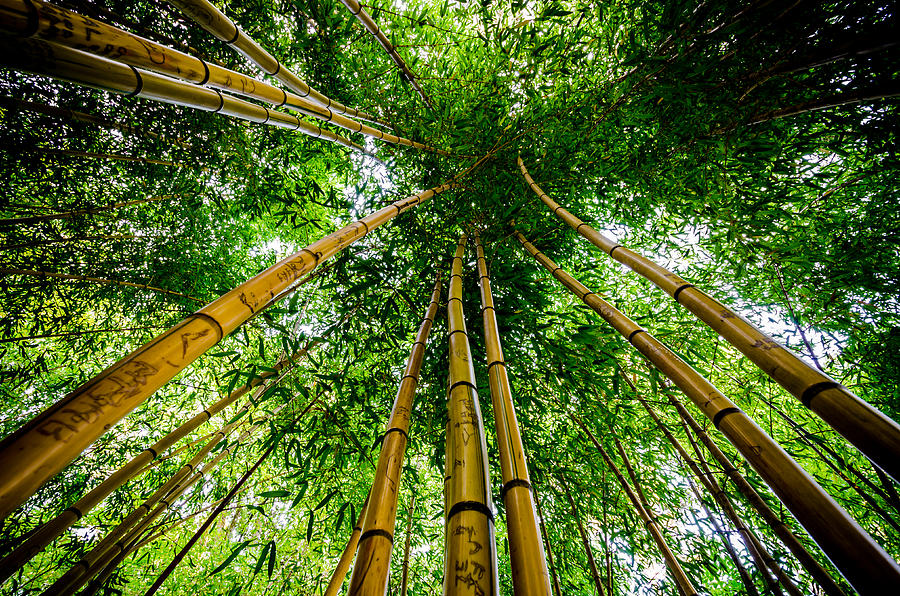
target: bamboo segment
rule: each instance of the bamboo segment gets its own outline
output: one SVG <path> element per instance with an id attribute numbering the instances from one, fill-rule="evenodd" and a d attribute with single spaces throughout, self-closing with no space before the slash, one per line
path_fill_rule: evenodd
<path id="1" fill-rule="evenodd" d="M 813 411 L 886 472 L 896 481 L 900 482 L 900 425 L 823 373 L 813 368 L 732 310 L 668 270 L 607 238 L 561 207 L 540 189 L 528 173 L 520 156 L 518 162 L 522 173 L 531 188 L 556 215 L 583 236 L 614 259 L 627 266 L 665 291 L 739 350 L 773 379 Z"/>
<path id="2" fill-rule="evenodd" d="M 324 596 L 338 596 L 341 587 L 346 577 L 357 551 L 358 543 L 369 502 L 369 497 L 367 497 L 343 552 L 328 584 Z"/>
<path id="3" fill-rule="evenodd" d="M 669 400 L 678 412 L 687 431 L 688 427 L 693 431 L 719 464 L 724 472 L 745 498 L 805 569 L 829 596 L 847 596 L 835 582 L 831 576 L 815 559 L 790 529 L 768 505 L 737 469 L 728 456 L 724 454 L 683 405 L 672 396 L 668 395 Z M 690 430 L 687 435 L 690 439 Z"/>
<path id="4" fill-rule="evenodd" d="M 11 45 L 8 39 L 0 39 L 0 54 L 5 64 L 17 69 L 129 96 L 135 96 L 221 114 L 256 123 L 291 129 L 313 137 L 325 139 L 374 157 L 371 153 L 348 139 L 290 115 L 279 112 L 200 86 L 191 84 L 52 43 L 28 39 Z"/>
<path id="5" fill-rule="evenodd" d="M 0 562 L 0 584 L 73 524 L 89 512 L 111 493 L 142 471 L 144 467 L 180 440 L 253 389 L 281 375 L 286 368 L 303 357 L 322 341 L 316 340 L 294 354 L 281 360 L 273 365 L 270 371 L 265 372 L 256 377 L 248 384 L 236 389 L 196 415 L 141 452 L 56 517 L 42 525 L 21 544 Z"/>
<path id="6" fill-rule="evenodd" d="M 551 591 L 549 575 L 542 545 L 526 458 L 518 425 L 500 339 L 487 265 L 481 240 L 476 231 L 475 241 L 484 328 L 489 381 L 501 466 L 503 485 L 500 491 L 507 511 L 509 548 L 513 586 L 516 593 L 521 594 L 550 596 Z"/>
<path id="7" fill-rule="evenodd" d="M 900 585 L 900 566 L 814 481 L 812 477 L 742 411 L 704 378 L 651 335 L 567 273 L 539 251 L 519 233 L 514 233 L 524 246 L 555 278 L 593 309 L 667 377 L 679 387 L 744 456 L 791 511 L 855 588 L 862 594 L 877 593 L 886 585 Z"/>
<path id="8" fill-rule="evenodd" d="M 486 443 L 462 305 L 462 263 L 467 239 L 464 234 L 460 239 L 453 261 L 447 310 L 449 338 L 449 372 L 448 409 L 449 414 L 445 468 L 445 543 L 444 594 L 450 596 L 469 596 L 473 594 L 492 596 L 499 593 L 499 589 L 492 505 Z"/>
<path id="9" fill-rule="evenodd" d="M 401 380 L 384 437 L 371 492 L 362 533 L 348 591 L 348 595 L 384 595 L 387 590 L 398 503 L 398 492 L 407 443 L 412 408 L 426 346 L 439 305 L 441 293 L 441 282 L 439 274 L 428 307 L 417 334 Z"/>
<path id="10" fill-rule="evenodd" d="M 370 34 L 375 37 L 378 42 L 384 49 L 401 72 L 403 78 L 407 80 L 417 93 L 429 109 L 434 110 L 433 104 L 419 84 L 414 75 L 408 67 L 405 62 L 385 35 L 367 12 L 365 11 L 357 0 L 340 0 L 354 17 L 355 16 Z"/>
<path id="11" fill-rule="evenodd" d="M 249 318 L 274 303 L 277 296 L 324 261 L 397 215 L 452 187 L 452 183 L 442 185 L 395 202 L 315 242 L 252 278 L 208 305 L 113 365 L 40 414 L 0 443 L 0 519 L 4 518 L 111 426 L 188 365 Z"/>
<path id="12" fill-rule="evenodd" d="M 276 59 L 258 43 L 247 35 L 230 19 L 207 0 L 169 0 L 169 2 L 208 32 L 231 47 L 264 72 L 280 81 L 296 93 L 338 113 L 352 116 L 389 127 L 390 123 L 385 122 L 356 109 L 350 108 L 325 96 L 311 87 Z"/>
<path id="13" fill-rule="evenodd" d="M 91 19 L 40 0 L 0 0 L 0 31 L 27 38 L 34 37 L 164 75 L 263 101 L 277 107 L 285 106 L 337 126 L 394 144 L 401 144 L 420 149 L 435 150 L 429 146 L 364 125 L 294 93 L 289 93 L 266 83 L 143 38 L 113 26 Z M 37 22 L 24 16 L 29 3 L 37 10 Z M 60 23 L 69 24 L 61 28 Z"/>
<path id="14" fill-rule="evenodd" d="M 562 481 L 563 487 L 571 508 L 572 514 L 579 532 L 588 562 L 591 574 L 598 596 L 605 596 L 605 592 L 602 584 L 590 544 L 589 539 L 585 531 L 574 500 L 566 482 Z"/>
<path id="15" fill-rule="evenodd" d="M 695 589 L 671 550 L 649 511 L 642 505 L 641 501 L 606 451 L 578 416 L 570 414 L 572 418 L 587 435 L 614 474 L 657 545 L 681 593 L 685 596 L 698 596 Z"/>

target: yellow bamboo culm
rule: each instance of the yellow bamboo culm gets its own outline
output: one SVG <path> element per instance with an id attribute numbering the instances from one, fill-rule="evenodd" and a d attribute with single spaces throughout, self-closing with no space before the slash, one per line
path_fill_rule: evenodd
<path id="1" fill-rule="evenodd" d="M 324 593 L 324 596 L 338 596 L 351 565 L 356 555 L 360 537 L 370 498 L 368 496 L 365 501 L 346 545 Z"/>
<path id="2" fill-rule="evenodd" d="M 305 357 L 308 352 L 322 342 L 317 339 L 294 354 L 277 362 L 267 371 L 252 379 L 250 383 L 236 389 L 206 408 L 141 452 L 109 476 L 102 482 L 54 518 L 43 524 L 0 562 L 0 584 L 77 521 L 89 512 L 112 492 L 144 470 L 147 465 L 180 440 L 252 390 L 265 384 L 264 390 L 268 389 L 268 382 L 275 381 L 295 362 Z"/>
<path id="3" fill-rule="evenodd" d="M 429 109 L 434 110 L 433 104 L 418 82 L 415 76 L 387 37 L 357 0 L 340 0 L 345 6 L 360 22 L 363 26 L 380 44 L 401 72 L 404 79 L 408 81 Z"/>
<path id="4" fill-rule="evenodd" d="M 474 233 L 481 299 L 489 382 L 496 429 L 503 484 L 501 493 L 506 509 L 510 560 L 513 586 L 516 594 L 540 595 L 551 596 L 550 580 L 543 548 L 526 459 L 518 425 L 500 339 L 487 265 L 480 237 L 478 232 Z"/>
<path id="5" fill-rule="evenodd" d="M 666 292 L 740 351 L 772 378 L 830 425 L 896 481 L 900 482 L 900 425 L 823 373 L 813 368 L 735 312 L 675 274 L 604 236 L 554 202 L 533 180 L 519 156 L 518 165 L 530 187 L 553 212 L 559 218 L 611 257 L 644 277 Z"/>
<path id="6" fill-rule="evenodd" d="M 16 69 L 104 90 L 221 114 L 255 123 L 290 129 L 317 138 L 325 139 L 374 157 L 369 151 L 341 136 L 293 116 L 239 99 L 215 90 L 174 79 L 53 43 L 35 40 L 12 40 L 0 37 L 0 59 L 6 65 Z"/>
<path id="7" fill-rule="evenodd" d="M 464 317 L 462 302 L 462 265 L 467 239 L 464 234 L 460 239 L 453 261 L 447 309 L 449 349 L 448 425 L 445 467 L 445 543 L 444 594 L 448 596 L 495 596 L 499 590 L 492 504 L 485 435 Z"/>
<path id="8" fill-rule="evenodd" d="M 593 434 L 578 416 L 570 414 L 572 418 L 587 435 L 617 479 L 662 554 L 666 564 L 679 589 L 679 592 L 685 596 L 697 596 L 697 592 L 675 556 L 655 522 L 652 514 L 645 507 L 628 482 L 607 452 L 597 440 Z"/>
<path id="9" fill-rule="evenodd" d="M 169 0 L 170 3 L 208 32 L 231 47 L 264 72 L 282 82 L 291 90 L 300 95 L 335 111 L 389 127 L 390 123 L 378 119 L 359 110 L 351 108 L 329 98 L 312 88 L 244 32 L 230 19 L 211 3 L 206 0 Z"/>
<path id="10" fill-rule="evenodd" d="M 426 345 L 439 305 L 441 293 L 441 283 L 439 275 L 424 317 L 417 334 L 401 380 L 384 437 L 373 483 L 357 554 L 347 595 L 383 596 L 387 590 L 391 555 L 395 530 L 401 472 L 406 450 L 412 408 Z"/>
<path id="11" fill-rule="evenodd" d="M 34 418 L 0 443 L 0 519 L 3 519 L 110 427 L 183 369 L 249 318 L 274 303 L 283 292 L 327 259 L 401 213 L 452 187 L 447 183 L 395 202 L 346 227 L 315 242 L 252 278 L 195 313 L 113 365 Z"/>
<path id="12" fill-rule="evenodd" d="M 383 141 L 446 154 L 427 145 L 391 134 L 360 123 L 315 102 L 234 71 L 219 66 L 104 23 L 40 0 L 0 0 L 0 32 L 25 38 L 34 37 L 153 72 L 259 100 L 278 107 L 284 106 L 299 111 L 304 114 Z M 35 7 L 37 18 L 27 18 L 27 8 L 29 4 Z M 61 22 L 70 25 L 60 27 Z"/>
<path id="13" fill-rule="evenodd" d="M 862 594 L 879 594 L 885 585 L 900 585 L 900 567 L 821 486 L 751 419 L 703 377 L 655 338 L 558 266 L 534 247 L 520 232 L 514 234 L 529 253 L 569 290 L 593 309 L 667 377 L 677 385 L 728 439 L 756 470 L 848 580 Z"/>

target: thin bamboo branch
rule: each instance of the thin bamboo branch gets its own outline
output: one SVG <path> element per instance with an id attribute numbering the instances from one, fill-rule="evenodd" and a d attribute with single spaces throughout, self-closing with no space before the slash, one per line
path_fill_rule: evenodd
<path id="1" fill-rule="evenodd" d="M 559 478 L 571 508 L 573 519 L 575 520 L 586 556 L 588 560 L 589 568 L 595 587 L 599 596 L 606 596 L 603 587 L 593 553 L 579 513 L 567 483 L 564 479 Z"/>
<path id="2" fill-rule="evenodd" d="M 61 279 L 69 281 L 81 281 L 109 285 L 115 285 L 131 287 L 163 294 L 186 298 L 202 305 L 205 301 L 185 294 L 148 285 L 130 282 L 85 276 L 52 272 L 28 270 L 9 268 L 0 268 L 0 275 L 11 275 Z"/>
<path id="3" fill-rule="evenodd" d="M 409 506 L 407 512 L 407 521 L 402 569 L 400 596 L 407 596 L 408 588 L 408 577 L 410 554 L 412 527 L 413 518 L 416 496 L 414 492 L 411 497 Z"/>
<path id="4" fill-rule="evenodd" d="M 162 201 L 167 200 L 184 198 L 182 194 L 170 194 L 116 203 L 102 207 L 88 208 L 56 213 L 34 216 L 4 219 L 0 220 L 0 225 L 23 225 L 52 220 L 65 219 L 70 219 L 82 215 L 94 214 L 117 209 L 123 207 Z"/>

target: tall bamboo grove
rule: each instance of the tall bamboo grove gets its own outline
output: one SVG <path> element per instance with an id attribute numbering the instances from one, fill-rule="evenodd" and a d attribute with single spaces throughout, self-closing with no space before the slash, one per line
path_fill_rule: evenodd
<path id="1" fill-rule="evenodd" d="M 473 594 L 491 596 L 499 593 L 493 512 L 485 435 L 463 310 L 462 273 L 467 238 L 464 234 L 460 239 L 453 259 L 447 308 L 449 352 L 448 424 L 447 428 L 445 470 L 445 537 L 444 594 L 450 596 L 467 596 Z"/>

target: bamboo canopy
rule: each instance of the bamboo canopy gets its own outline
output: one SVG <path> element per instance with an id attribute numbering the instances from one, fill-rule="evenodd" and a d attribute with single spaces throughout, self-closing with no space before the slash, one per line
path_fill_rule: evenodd
<path id="1" fill-rule="evenodd" d="M 434 106 L 431 100 L 422 89 L 415 76 L 384 33 L 378 26 L 357 0 L 340 0 L 345 6 L 359 21 L 363 26 L 380 44 L 400 71 L 404 79 L 408 81 L 429 109 L 434 110 Z"/>
<path id="2" fill-rule="evenodd" d="M 197 414 L 144 450 L 111 474 L 102 482 L 54 518 L 43 524 L 0 562 L 0 584 L 72 525 L 89 512 L 111 493 L 144 470 L 147 466 L 173 445 L 252 390 L 257 388 L 252 399 L 239 411 L 245 411 L 256 398 L 270 387 L 272 382 L 277 382 L 292 364 L 303 358 L 338 326 L 328 330 L 322 338 L 308 343 L 305 347 L 293 354 L 278 361 L 267 371 L 261 373 L 246 384 L 234 390 Z"/>
<path id="3" fill-rule="evenodd" d="M 858 397 L 848 389 L 823 373 L 815 369 L 732 310 L 675 274 L 608 238 L 574 216 L 554 201 L 537 185 L 529 174 L 522 159 L 517 157 L 518 165 L 529 186 L 555 215 L 611 257 L 644 277 L 668 293 L 679 303 L 718 333 L 806 406 L 817 414 L 896 481 L 900 483 L 900 425 Z"/>
<path id="4" fill-rule="evenodd" d="M 541 253 L 519 232 L 514 234 L 528 252 L 568 289 L 594 310 L 666 376 L 676 384 L 730 441 L 762 477 L 859 593 L 877 593 L 885 585 L 900 584 L 900 566 L 776 442 L 731 401 L 664 345 Z"/>
<path id="5" fill-rule="evenodd" d="M 35 6 L 38 16 L 36 29 L 34 21 L 24 16 L 10 17 L 27 14 L 25 0 L 0 0 L 0 31 L 25 38 L 35 37 L 74 49 L 83 51 L 153 72 L 266 102 L 276 107 L 284 106 L 340 127 L 391 143 L 448 154 L 420 143 L 391 134 L 360 123 L 317 103 L 242 74 L 205 61 L 175 49 L 161 45 L 113 26 L 90 19 L 41 0 L 26 0 Z M 73 24 L 63 32 L 57 24 L 61 22 Z M 112 54 L 109 48 L 117 48 Z"/>
<path id="6" fill-rule="evenodd" d="M 445 467 L 445 535 L 444 594 L 450 596 L 476 594 L 490 596 L 500 593 L 494 533 L 494 524 L 486 441 L 462 305 L 462 262 L 464 257 L 467 238 L 464 234 L 460 239 L 453 260 L 447 309 L 449 339 L 449 373 L 447 437 Z"/>
<path id="7" fill-rule="evenodd" d="M 452 184 L 443 184 L 407 198 L 399 200 L 311 244 L 252 278 L 195 313 L 113 365 L 34 418 L 0 443 L 0 519 L 4 518 L 109 428 L 170 379 L 249 318 L 272 304 L 278 296 L 327 259 L 401 213 L 450 188 Z"/>
<path id="8" fill-rule="evenodd" d="M 4 62 L 17 69 L 129 96 L 135 96 L 221 114 L 248 121 L 298 131 L 312 137 L 325 139 L 374 157 L 371 153 L 350 140 L 291 115 L 266 108 L 214 90 L 184 82 L 53 43 L 35 40 L 20 40 L 13 44 L 7 39 L 0 38 Z"/>
<path id="9" fill-rule="evenodd" d="M 551 589 L 547 565 L 541 542 L 539 527 L 527 464 L 514 406 L 500 339 L 499 330 L 484 250 L 479 234 L 475 232 L 476 261 L 479 278 L 488 372 L 503 484 L 500 492 L 507 511 L 511 566 L 513 587 L 516 593 L 551 596 Z"/>
<path id="10" fill-rule="evenodd" d="M 280 81 L 296 93 L 337 112 L 386 126 L 390 124 L 359 110 L 351 108 L 329 98 L 312 88 L 243 31 L 228 17 L 207 0 L 169 0 L 169 2 L 208 32 L 231 47 L 264 72 Z"/>
<path id="11" fill-rule="evenodd" d="M 400 479 L 407 443 L 412 408 L 426 346 L 439 305 L 441 294 L 441 281 L 438 275 L 426 312 L 414 341 L 398 390 L 384 437 L 374 479 L 348 591 L 348 595 L 384 595 L 387 590 L 397 513 Z"/>
<path id="12" fill-rule="evenodd" d="M 572 419 L 585 433 L 599 452 L 609 468 L 613 472 L 636 511 L 657 545 L 664 560 L 678 587 L 680 592 L 686 596 L 697 596 L 697 592 L 675 556 L 655 522 L 654 517 L 646 508 L 640 499 L 604 448 L 580 418 L 571 413 Z"/>
<path id="13" fill-rule="evenodd" d="M 369 497 L 367 497 L 362 507 L 347 543 L 331 577 L 328 585 L 323 596 L 338 596 L 341 588 L 356 554 L 359 540 L 369 501 Z"/>

